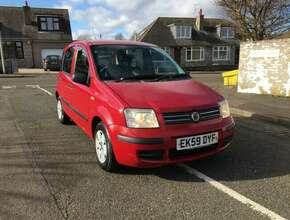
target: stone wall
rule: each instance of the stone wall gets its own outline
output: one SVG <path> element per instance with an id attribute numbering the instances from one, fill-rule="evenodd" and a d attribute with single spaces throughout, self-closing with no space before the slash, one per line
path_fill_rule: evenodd
<path id="1" fill-rule="evenodd" d="M 276 39 L 274 40 L 268 40 L 256 42 L 245 42 L 241 44 L 240 55 L 240 64 L 239 68 L 240 70 L 238 88 L 238 92 L 245 93 L 265 94 L 279 96 L 286 96 L 290 97 L 290 39 Z"/>

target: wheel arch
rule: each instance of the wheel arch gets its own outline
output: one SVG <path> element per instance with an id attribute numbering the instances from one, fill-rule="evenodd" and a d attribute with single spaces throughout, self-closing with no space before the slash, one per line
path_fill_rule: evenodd
<path id="1" fill-rule="evenodd" d="M 98 123 L 99 124 L 101 122 L 105 123 L 104 122 L 99 116 L 95 116 L 92 118 L 91 125 L 91 132 L 90 130 L 91 134 L 91 137 L 94 138 L 95 133 L 95 129 Z"/>
<path id="2" fill-rule="evenodd" d="M 58 91 L 55 91 L 55 98 L 58 99 L 59 97 L 59 95 Z"/>

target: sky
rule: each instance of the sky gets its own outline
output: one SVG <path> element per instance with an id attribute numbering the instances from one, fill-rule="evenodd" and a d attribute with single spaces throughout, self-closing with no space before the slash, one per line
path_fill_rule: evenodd
<path id="1" fill-rule="evenodd" d="M 75 39 L 80 35 L 87 34 L 97 38 L 102 34 L 102 38 L 113 39 L 117 33 L 122 33 L 124 37 L 129 38 L 135 31 L 139 32 L 146 26 L 158 17 L 163 16 L 192 17 L 196 15 L 201 7 L 205 16 L 206 17 L 222 17 L 222 10 L 215 5 L 215 0 L 28 0 L 29 6 L 34 7 L 65 8 L 69 10 L 73 37 Z M 24 0 L 0 0 L 0 5 L 13 6 L 24 6 Z"/>

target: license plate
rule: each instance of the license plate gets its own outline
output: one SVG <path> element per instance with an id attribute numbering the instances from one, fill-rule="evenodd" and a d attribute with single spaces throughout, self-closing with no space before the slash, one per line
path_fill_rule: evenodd
<path id="1" fill-rule="evenodd" d="M 212 133 L 194 136 L 189 137 L 179 138 L 176 140 L 177 148 L 177 150 L 185 150 L 199 148 L 208 146 L 214 144 L 218 143 L 218 132 L 216 132 Z"/>

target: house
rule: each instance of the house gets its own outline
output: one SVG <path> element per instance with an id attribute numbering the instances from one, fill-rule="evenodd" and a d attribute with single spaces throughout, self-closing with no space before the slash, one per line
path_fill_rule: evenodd
<path id="1" fill-rule="evenodd" d="M 233 24 L 225 19 L 204 18 L 201 10 L 196 18 L 164 17 L 159 17 L 138 34 L 137 40 L 155 44 L 163 48 L 168 53 L 186 70 L 211 70 L 230 69 L 237 68 L 239 59 L 239 41 Z"/>
<path id="2" fill-rule="evenodd" d="M 64 46 L 72 41 L 72 37 L 69 17 L 68 10 L 64 9 L 33 8 L 28 5 L 27 0 L 23 7 L 12 7 L 0 6 L 0 32 L 2 40 L 2 45 L 5 63 L 7 63 L 6 68 L 10 65 L 12 60 L 19 67 L 27 68 L 34 67 L 41 67 L 43 59 L 48 55 L 61 55 Z"/>

